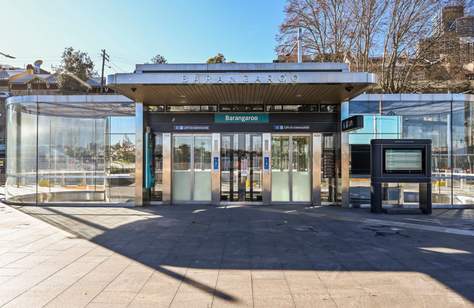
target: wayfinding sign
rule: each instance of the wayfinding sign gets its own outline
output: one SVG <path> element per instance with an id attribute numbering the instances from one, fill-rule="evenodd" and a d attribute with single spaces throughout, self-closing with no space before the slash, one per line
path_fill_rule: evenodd
<path id="1" fill-rule="evenodd" d="M 361 129 L 364 127 L 363 116 L 361 115 L 357 115 L 344 119 L 341 123 L 341 130 L 344 132 L 352 131 L 354 130 Z"/>

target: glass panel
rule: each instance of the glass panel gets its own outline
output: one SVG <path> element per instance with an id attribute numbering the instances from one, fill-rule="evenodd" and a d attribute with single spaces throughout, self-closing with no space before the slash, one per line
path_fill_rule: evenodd
<path id="1" fill-rule="evenodd" d="M 122 202 L 133 198 L 135 149 L 134 142 L 134 127 L 127 122 L 133 121 L 133 104 L 107 103 L 94 104 L 74 101 L 72 96 L 71 100 L 50 102 L 24 103 L 12 107 L 9 119 L 12 129 L 10 130 L 9 163 L 11 174 L 11 190 L 7 189 L 7 193 L 12 192 L 11 201 L 34 202 L 48 203 L 53 202 L 82 202 L 89 201 L 112 202 Z M 22 192 L 25 181 L 25 175 L 28 179 L 28 197 Z M 24 156 L 28 154 L 28 162 Z"/>
<path id="2" fill-rule="evenodd" d="M 452 107 L 452 154 L 453 190 L 452 192 L 454 204 L 474 204 L 474 177 L 472 176 L 474 172 L 474 117 L 474 102 L 455 101 Z"/>
<path id="3" fill-rule="evenodd" d="M 163 186 L 163 140 L 162 135 L 163 134 L 159 133 L 155 135 L 154 154 L 154 166 L 155 184 L 152 190 L 152 200 L 157 201 L 162 201 Z"/>
<path id="4" fill-rule="evenodd" d="M 194 139 L 194 198 L 193 196 L 194 201 L 211 201 L 211 152 L 212 140 L 211 136 L 196 136 Z"/>
<path id="5" fill-rule="evenodd" d="M 233 154 L 232 139 L 232 135 L 222 135 L 221 146 L 221 200 L 228 201 L 232 200 L 233 190 Z"/>
<path id="6" fill-rule="evenodd" d="M 289 166 L 289 136 L 272 136 L 272 148 L 271 150 L 272 154 L 271 158 L 272 161 L 271 166 L 272 170 L 271 191 L 271 195 L 272 201 L 290 201 L 290 189 L 289 185 L 290 181 Z"/>
<path id="7" fill-rule="evenodd" d="M 250 191 L 248 199 L 250 201 L 262 201 L 262 183 L 263 179 L 262 166 L 262 135 L 251 135 L 250 164 L 250 178 L 248 187 Z"/>
<path id="8" fill-rule="evenodd" d="M 311 199 L 311 189 L 310 160 L 310 136 L 292 136 L 292 201 L 300 201 L 309 202 Z"/>
<path id="9" fill-rule="evenodd" d="M 335 139 L 333 134 L 323 134 L 322 145 L 322 159 L 321 164 L 322 168 L 321 173 L 322 178 L 321 181 L 321 201 L 326 202 L 334 202 L 337 200 L 336 173 L 336 148 Z"/>
<path id="10" fill-rule="evenodd" d="M 36 185 L 37 167 L 36 161 L 37 153 L 37 116 L 36 101 L 30 103 L 14 104 L 8 105 L 7 156 L 7 171 L 6 194 L 6 200 L 13 202 L 18 202 L 35 203 L 37 189 Z"/>
<path id="11" fill-rule="evenodd" d="M 173 141 L 173 151 L 172 186 L 172 197 L 174 201 L 188 201 L 192 200 L 192 183 L 191 156 L 193 137 L 191 136 L 174 136 Z"/>

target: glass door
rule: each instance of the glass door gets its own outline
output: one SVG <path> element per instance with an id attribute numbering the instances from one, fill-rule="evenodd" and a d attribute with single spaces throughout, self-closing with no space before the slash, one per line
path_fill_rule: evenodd
<path id="1" fill-rule="evenodd" d="M 223 134 L 221 142 L 221 200 L 226 201 L 262 201 L 262 138 L 261 134 Z"/>
<path id="2" fill-rule="evenodd" d="M 310 160 L 311 156 L 310 147 L 310 135 L 274 135 L 272 138 L 271 189 L 271 197 L 273 202 L 311 202 L 311 175 Z"/>
<path id="3" fill-rule="evenodd" d="M 153 154 L 154 164 L 154 174 L 155 182 L 151 192 L 151 201 L 162 201 L 163 187 L 163 138 L 161 133 L 157 133 L 159 134 L 155 134 Z"/>
<path id="4" fill-rule="evenodd" d="M 271 159 L 271 195 L 272 201 L 281 202 L 289 202 L 290 200 L 290 152 L 290 136 L 272 136 Z"/>
<path id="5" fill-rule="evenodd" d="M 303 202 L 311 202 L 311 185 L 310 152 L 310 136 L 292 136 L 292 155 L 291 162 L 292 160 L 291 169 L 292 201 Z"/>
<path id="6" fill-rule="evenodd" d="M 208 135 L 173 135 L 173 142 L 172 182 L 172 197 L 173 201 L 211 201 L 211 148 L 212 138 Z"/>

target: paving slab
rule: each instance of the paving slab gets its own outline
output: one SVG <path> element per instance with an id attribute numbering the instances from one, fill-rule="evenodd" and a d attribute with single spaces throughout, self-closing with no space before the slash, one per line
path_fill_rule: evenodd
<path id="1" fill-rule="evenodd" d="M 12 207 L 0 203 L 0 307 L 295 307 L 474 307 L 474 210 L 434 210 L 433 215 L 374 215 L 363 209 L 344 209 L 332 207 L 307 207 L 298 205 L 266 206 L 229 206 L 217 207 L 202 205 L 158 206 L 138 208 L 114 206 L 34 206 Z"/>

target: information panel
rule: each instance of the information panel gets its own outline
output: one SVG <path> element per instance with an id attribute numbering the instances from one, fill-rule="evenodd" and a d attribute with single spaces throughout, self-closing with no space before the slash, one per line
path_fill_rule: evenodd
<path id="1" fill-rule="evenodd" d="M 384 173 L 424 173 L 423 154 L 423 149 L 384 149 Z"/>

